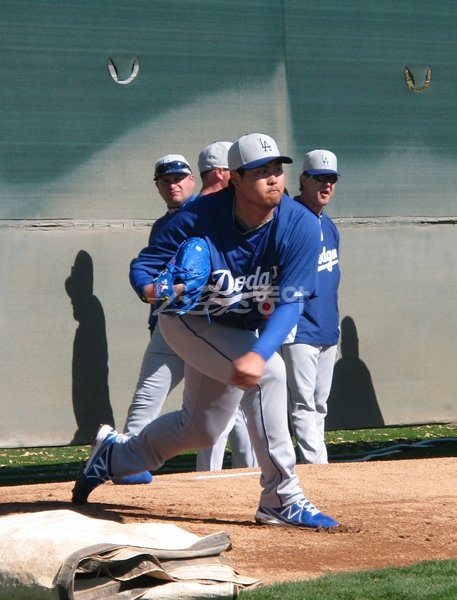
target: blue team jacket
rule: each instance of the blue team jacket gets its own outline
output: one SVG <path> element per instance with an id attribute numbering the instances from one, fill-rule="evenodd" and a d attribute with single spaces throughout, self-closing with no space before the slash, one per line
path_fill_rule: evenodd
<path id="1" fill-rule="evenodd" d="M 298 323 L 295 335 L 294 342 L 315 345 L 334 345 L 338 343 L 339 333 L 338 288 L 340 280 L 339 255 L 339 233 L 331 218 L 324 213 L 320 217 L 321 228 L 322 232 L 320 253 L 318 263 L 318 295 L 314 298 L 305 300 L 302 315 Z"/>

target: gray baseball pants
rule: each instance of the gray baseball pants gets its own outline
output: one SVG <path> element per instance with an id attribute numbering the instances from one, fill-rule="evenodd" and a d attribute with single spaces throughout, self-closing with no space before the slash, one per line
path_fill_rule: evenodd
<path id="1" fill-rule="evenodd" d="M 244 393 L 231 384 L 232 361 L 250 350 L 256 339 L 254 332 L 224 326 L 209 320 L 205 317 L 192 315 L 176 316 L 160 315 L 159 324 L 163 335 L 170 346 L 185 362 L 185 383 L 182 409 L 160 416 L 149 424 L 136 436 L 130 437 L 125 443 L 113 445 L 111 464 L 113 475 L 117 477 L 145 470 L 156 470 L 167 460 L 186 450 L 211 446 L 225 430 L 236 411 Z M 285 365 L 279 354 L 275 353 L 265 365 L 265 371 L 258 385 L 245 392 L 243 407 L 245 411 L 249 433 L 261 470 L 260 483 L 262 487 L 260 505 L 271 507 L 287 505 L 304 497 L 295 470 L 295 454 L 288 428 L 286 376 Z"/>
<path id="2" fill-rule="evenodd" d="M 289 398 L 289 412 L 293 433 L 296 439 L 301 461 L 305 463 L 320 464 L 328 463 L 328 456 L 325 441 L 325 420 L 327 413 L 327 402 L 331 387 L 334 368 L 337 352 L 337 346 L 322 346 L 297 343 L 283 345 L 281 351 L 286 367 Z"/>
<path id="3" fill-rule="evenodd" d="M 184 376 L 184 362 L 169 346 L 163 338 L 158 326 L 156 325 L 144 354 L 137 385 L 128 412 L 124 430 L 127 435 L 137 435 L 145 426 L 158 417 L 168 395 L 182 380 Z"/>
<path id="4" fill-rule="evenodd" d="M 230 441 L 232 461 L 232 468 L 252 468 L 258 466 L 257 459 L 249 437 L 246 415 L 242 407 L 244 398 L 244 395 L 235 414 L 222 434 L 214 445 L 208 448 L 200 449 L 197 454 L 196 471 L 207 471 L 222 470 L 225 450 L 228 441 Z"/>
<path id="5" fill-rule="evenodd" d="M 126 435 L 136 435 L 147 425 L 159 416 L 168 395 L 182 380 L 184 376 L 184 362 L 170 347 L 164 339 L 158 326 L 154 330 L 144 354 L 137 384 L 128 412 L 124 429 Z M 256 459 L 249 437 L 244 413 L 240 409 L 234 416 L 226 431 L 215 443 L 212 447 L 198 450 L 196 470 L 203 471 L 218 470 L 222 469 L 226 445 L 229 438 L 232 449 L 232 467 L 239 468 L 257 466 Z"/>

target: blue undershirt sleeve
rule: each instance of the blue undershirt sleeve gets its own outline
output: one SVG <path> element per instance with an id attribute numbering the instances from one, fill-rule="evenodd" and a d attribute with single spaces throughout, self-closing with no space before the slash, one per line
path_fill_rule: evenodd
<path id="1" fill-rule="evenodd" d="M 267 361 L 282 344 L 291 330 L 297 324 L 303 306 L 301 302 L 291 302 L 278 305 L 268 320 L 260 333 L 258 341 L 253 346 L 252 351 L 257 353 Z"/>

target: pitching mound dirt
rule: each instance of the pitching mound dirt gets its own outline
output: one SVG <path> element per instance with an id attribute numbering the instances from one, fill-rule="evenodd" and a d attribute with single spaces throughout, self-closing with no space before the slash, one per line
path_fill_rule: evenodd
<path id="1" fill-rule="evenodd" d="M 307 497 L 321 509 L 341 523 L 339 530 L 332 532 L 256 525 L 254 519 L 260 491 L 258 470 L 226 470 L 216 473 L 186 473 L 156 476 L 150 485 L 120 486 L 107 483 L 94 491 L 87 506 L 74 507 L 70 503 L 72 483 L 59 483 L 1 487 L 0 515 L 60 508 L 69 508 L 90 516 L 122 522 L 136 521 L 174 523 L 187 530 L 202 536 L 219 531 L 227 531 L 232 541 L 232 550 L 225 555 L 232 567 L 242 574 L 261 579 L 264 584 L 313 578 L 324 574 L 412 564 L 423 560 L 457 558 L 457 458 L 428 459 L 296 466 Z"/>

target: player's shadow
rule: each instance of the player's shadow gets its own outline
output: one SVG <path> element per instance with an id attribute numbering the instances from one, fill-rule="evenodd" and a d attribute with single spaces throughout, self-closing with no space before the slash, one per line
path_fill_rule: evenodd
<path id="1" fill-rule="evenodd" d="M 341 323 L 341 339 L 340 348 L 342 357 L 336 362 L 331 389 L 328 401 L 328 412 L 325 425 L 328 430 L 343 429 L 372 428 L 384 426 L 384 421 L 379 407 L 370 373 L 366 365 L 359 357 L 359 341 L 355 322 L 350 316 L 346 316 Z"/>
<path id="2" fill-rule="evenodd" d="M 73 308 L 73 317 L 79 324 L 76 330 L 73 345 L 72 372 L 72 402 L 77 425 L 77 429 L 71 442 L 73 444 L 87 444 L 92 442 L 100 424 L 109 424 L 114 426 L 114 419 L 110 401 L 108 379 L 108 351 L 104 313 L 101 303 L 93 293 L 94 274 L 92 257 L 85 251 L 81 249 L 76 256 L 70 275 L 65 282 L 65 289 L 71 300 Z"/>

